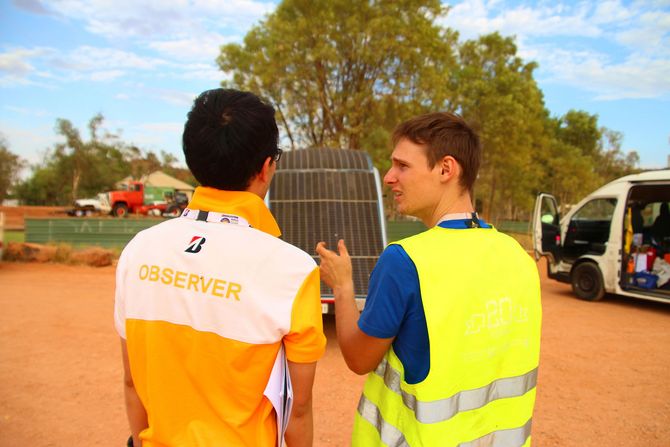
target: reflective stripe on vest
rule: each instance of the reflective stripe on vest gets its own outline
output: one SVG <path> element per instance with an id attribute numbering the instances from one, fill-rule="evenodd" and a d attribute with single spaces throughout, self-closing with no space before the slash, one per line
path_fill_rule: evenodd
<path id="1" fill-rule="evenodd" d="M 402 433 L 395 427 L 384 420 L 378 407 L 372 402 L 362 395 L 357 409 L 362 418 L 372 424 L 378 432 L 382 441 L 389 447 L 409 447 Z"/>
<path id="2" fill-rule="evenodd" d="M 413 395 L 401 389 L 401 373 L 392 367 L 385 357 L 374 372 L 383 378 L 386 387 L 397 394 L 401 395 L 404 404 L 413 411 L 417 420 L 422 423 L 427 424 L 442 422 L 450 419 L 459 412 L 480 408 L 489 403 L 498 399 L 522 396 L 536 386 L 537 378 L 537 367 L 524 375 L 498 379 L 484 386 L 475 389 L 462 391 L 448 398 L 431 401 L 420 401 Z"/>
<path id="3" fill-rule="evenodd" d="M 362 394 L 358 407 L 358 411 L 362 418 L 373 425 L 378 432 L 382 441 L 389 447 L 410 447 L 403 435 L 398 429 L 384 420 L 378 407 Z M 517 428 L 498 430 L 483 436 L 475 440 L 458 444 L 458 447 L 519 447 L 523 445 L 531 434 L 532 417 L 522 426 Z"/>
<path id="4" fill-rule="evenodd" d="M 472 441 L 459 444 L 457 447 L 518 447 L 523 445 L 531 434 L 532 418 L 519 428 L 501 430 L 490 433 L 482 437 Z"/>

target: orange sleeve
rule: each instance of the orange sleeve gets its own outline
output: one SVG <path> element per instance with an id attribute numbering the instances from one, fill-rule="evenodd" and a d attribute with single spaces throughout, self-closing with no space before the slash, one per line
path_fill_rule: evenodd
<path id="1" fill-rule="evenodd" d="M 316 268 L 307 276 L 300 288 L 294 301 L 292 309 L 290 331 L 283 339 L 288 360 L 297 363 L 310 363 L 319 360 L 325 351 L 326 339 L 324 334 L 320 301 L 320 282 L 319 267 Z"/>

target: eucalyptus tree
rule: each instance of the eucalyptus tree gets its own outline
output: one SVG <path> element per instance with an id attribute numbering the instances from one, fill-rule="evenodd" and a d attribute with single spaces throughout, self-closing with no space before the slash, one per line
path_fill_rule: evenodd
<path id="1" fill-rule="evenodd" d="M 223 85 L 254 91 L 270 100 L 277 110 L 279 120 L 292 147 L 324 147 L 369 149 L 377 160 L 382 154 L 374 154 L 381 144 L 388 148 L 388 132 L 400 121 L 420 112 L 450 108 L 451 93 L 447 77 L 455 68 L 456 33 L 439 25 L 437 19 L 448 11 L 439 0 L 283 0 L 274 12 L 247 33 L 242 44 L 223 45 L 217 61 L 221 69 L 230 76 Z"/>
<path id="2" fill-rule="evenodd" d="M 20 172 L 25 166 L 25 161 L 19 156 L 10 151 L 9 144 L 5 138 L 0 133 L 0 203 L 8 197 L 9 193 L 18 181 Z"/>
<path id="3" fill-rule="evenodd" d="M 537 153 L 545 150 L 549 142 L 545 133 L 547 115 L 542 94 L 533 76 L 537 63 L 523 61 L 517 54 L 517 49 L 513 38 L 494 33 L 462 43 L 459 53 L 459 70 L 450 78 L 457 95 L 455 99 L 458 110 L 479 133 L 483 148 L 483 158 L 476 193 L 477 198 L 483 202 L 483 213 L 489 218 L 495 220 L 500 216 L 514 215 L 517 209 L 527 210 L 532 206 L 533 194 L 541 173 L 536 169 L 535 158 Z"/>

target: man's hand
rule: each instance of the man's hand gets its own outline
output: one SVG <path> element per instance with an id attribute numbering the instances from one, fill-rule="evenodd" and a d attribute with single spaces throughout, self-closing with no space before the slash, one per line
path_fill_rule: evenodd
<path id="1" fill-rule="evenodd" d="M 326 248 L 326 243 L 322 241 L 317 244 L 316 251 L 320 258 L 320 274 L 321 278 L 328 286 L 332 288 L 334 293 L 340 290 L 351 290 L 353 295 L 352 262 L 346 246 L 343 239 L 338 240 L 338 254 Z"/>
<path id="2" fill-rule="evenodd" d="M 325 242 L 318 242 L 316 250 L 321 259 L 320 268 L 321 279 L 332 288 L 335 300 L 336 328 L 338 344 L 349 369 L 358 374 L 365 374 L 375 369 L 392 343 L 393 338 L 382 339 L 370 336 L 361 331 L 357 323 L 360 315 L 355 300 L 352 273 L 352 265 L 350 256 L 343 240 L 338 241 L 338 253 L 327 249 Z"/>

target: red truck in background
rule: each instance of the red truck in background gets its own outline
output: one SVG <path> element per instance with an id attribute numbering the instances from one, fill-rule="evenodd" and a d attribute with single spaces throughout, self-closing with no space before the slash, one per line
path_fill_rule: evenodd
<path id="1" fill-rule="evenodd" d="M 68 213 L 75 216 L 84 216 L 96 213 L 111 214 L 116 217 L 125 217 L 130 213 L 163 216 L 179 216 L 188 203 L 188 196 L 183 192 L 170 187 L 147 186 L 140 181 L 130 181 L 127 189 L 110 191 L 98 194 L 97 198 L 91 199 L 80 199 L 75 201 L 74 208 Z"/>
<path id="2" fill-rule="evenodd" d="M 177 191 L 173 188 L 165 187 L 146 186 L 142 182 L 132 181 L 128 183 L 128 190 L 122 190 L 110 191 L 104 194 L 112 216 L 123 217 L 130 213 L 178 216 L 186 205 L 188 200 L 184 193 Z"/>

